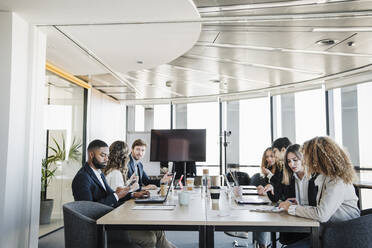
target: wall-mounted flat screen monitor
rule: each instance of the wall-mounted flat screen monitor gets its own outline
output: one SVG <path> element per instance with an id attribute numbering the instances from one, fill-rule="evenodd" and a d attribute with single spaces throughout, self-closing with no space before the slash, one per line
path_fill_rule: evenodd
<path id="1" fill-rule="evenodd" d="M 151 132 L 150 157 L 150 161 L 172 161 L 176 162 L 195 161 L 206 161 L 206 129 L 183 129 L 161 130 L 156 130 L 152 129 Z"/>

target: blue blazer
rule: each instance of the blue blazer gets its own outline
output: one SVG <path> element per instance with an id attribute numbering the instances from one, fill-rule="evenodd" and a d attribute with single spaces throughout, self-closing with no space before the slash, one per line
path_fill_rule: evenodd
<path id="1" fill-rule="evenodd" d="M 90 201 L 99 202 L 108 206 L 115 207 L 121 204 L 127 197 L 118 202 L 115 197 L 114 192 L 107 183 L 107 182 L 104 176 L 103 180 L 106 190 L 103 187 L 97 178 L 93 170 L 87 162 L 77 173 L 74 178 L 72 182 L 72 190 L 75 201 Z"/>
<path id="2" fill-rule="evenodd" d="M 156 184 L 154 185 L 160 186 L 160 179 L 151 180 L 147 175 L 143 168 L 143 164 L 140 162 L 136 165 L 138 165 L 139 171 L 139 182 L 140 187 L 143 185 Z M 136 170 L 136 166 L 135 165 L 134 160 L 131 154 L 130 155 L 130 160 L 128 163 L 128 178 L 129 178 L 134 174 Z"/>

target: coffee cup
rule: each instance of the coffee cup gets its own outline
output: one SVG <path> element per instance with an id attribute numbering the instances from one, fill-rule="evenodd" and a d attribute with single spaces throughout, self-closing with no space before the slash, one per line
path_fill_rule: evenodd
<path id="1" fill-rule="evenodd" d="M 161 183 L 160 186 L 160 195 L 164 197 L 166 195 L 167 189 L 167 184 L 165 183 Z"/>
<path id="2" fill-rule="evenodd" d="M 214 200 L 218 200 L 220 196 L 220 187 L 218 186 L 212 186 L 210 187 L 210 191 L 211 199 Z"/>
<path id="3" fill-rule="evenodd" d="M 192 191 L 194 186 L 194 178 L 190 177 L 186 179 L 186 188 L 188 191 Z"/>
<path id="4" fill-rule="evenodd" d="M 209 177 L 211 178 L 211 185 L 214 186 L 221 186 L 221 179 L 222 179 L 224 178 L 220 175 L 216 175 L 218 176 L 213 176 Z"/>

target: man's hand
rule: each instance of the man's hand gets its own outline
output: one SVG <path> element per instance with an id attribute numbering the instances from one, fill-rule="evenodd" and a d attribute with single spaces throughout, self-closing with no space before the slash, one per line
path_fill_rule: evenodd
<path id="1" fill-rule="evenodd" d="M 125 197 L 128 193 L 129 191 L 129 187 L 121 188 L 123 187 L 117 187 L 116 191 L 115 192 L 120 200 L 121 198 Z"/>
<path id="2" fill-rule="evenodd" d="M 270 184 L 268 184 L 264 187 L 263 192 L 266 193 L 270 191 L 274 196 L 274 189 L 272 185 Z"/>
<path id="3" fill-rule="evenodd" d="M 143 187 L 141 187 L 145 190 L 156 190 L 157 188 L 157 186 L 152 184 L 148 184 L 150 185 L 147 185 Z"/>
<path id="4" fill-rule="evenodd" d="M 138 192 L 134 192 L 133 194 L 133 198 L 146 198 L 150 196 L 150 192 L 145 190 Z"/>

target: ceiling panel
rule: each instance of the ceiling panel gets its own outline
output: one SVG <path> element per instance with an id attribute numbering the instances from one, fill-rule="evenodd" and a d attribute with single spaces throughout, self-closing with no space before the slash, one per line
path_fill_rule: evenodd
<path id="1" fill-rule="evenodd" d="M 231 93 L 253 92 L 264 89 L 277 92 L 293 91 L 319 87 L 324 78 L 351 73 L 372 63 L 372 27 L 372 1 L 330 1 L 318 4 L 304 4 L 312 1 L 254 0 L 199 0 L 194 2 L 201 12 L 202 22 L 182 23 L 175 24 L 174 21 L 182 19 L 194 20 L 198 16 L 188 17 L 171 15 L 162 19 L 165 24 L 108 25 L 88 25 L 60 28 L 73 40 L 87 48 L 101 61 L 108 65 L 111 70 L 104 70 L 87 56 L 72 43 L 53 30 L 48 47 L 48 57 L 60 59 L 74 74 L 78 72 L 97 89 L 119 100 L 160 99 L 207 96 Z M 217 11 L 201 7 L 233 6 L 242 5 L 251 9 L 235 11 Z M 184 46 L 182 51 L 178 48 L 185 39 L 199 41 L 194 45 Z M 320 45 L 316 42 L 323 39 L 335 40 L 335 44 Z M 138 16 L 139 21 L 154 20 L 160 17 L 153 15 L 148 18 Z M 194 34 L 189 27 L 197 25 L 203 32 Z M 269 7 L 271 5 L 286 5 L 295 3 L 302 6 Z M 209 18 L 218 17 L 216 22 L 206 22 Z M 79 53 L 69 50 L 77 49 Z M 179 38 L 173 40 L 174 35 Z M 172 57 L 170 53 L 178 55 Z M 210 10 L 214 12 L 203 13 Z"/>
<path id="2" fill-rule="evenodd" d="M 256 1 L 257 6 L 246 1 L 246 3 L 241 3 L 241 10 L 229 11 L 214 11 L 211 8 L 211 12 L 203 12 L 209 10 L 207 9 L 200 8 L 201 14 L 203 17 L 234 16 L 270 15 L 291 14 L 304 14 L 325 13 L 323 14 L 331 13 L 356 11 L 371 10 L 372 8 L 372 1 L 340 1 L 336 2 L 324 3 L 307 4 L 303 1 L 260 1 Z M 229 4 L 227 3 L 219 6 L 234 6 L 234 4 Z M 285 6 L 289 4 L 296 4 L 299 6 Z M 283 4 L 283 7 L 274 7 L 276 6 L 281 5 L 279 4 Z"/>

